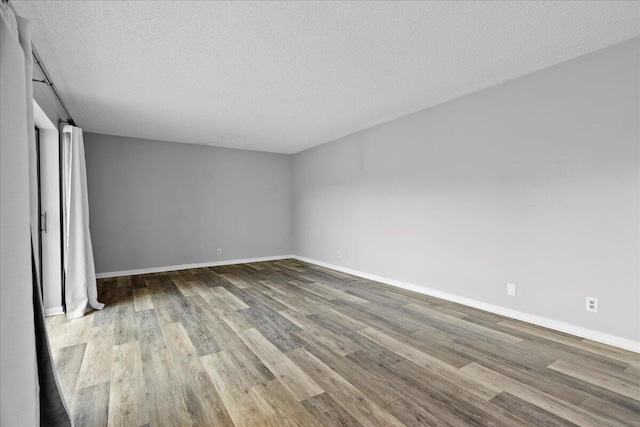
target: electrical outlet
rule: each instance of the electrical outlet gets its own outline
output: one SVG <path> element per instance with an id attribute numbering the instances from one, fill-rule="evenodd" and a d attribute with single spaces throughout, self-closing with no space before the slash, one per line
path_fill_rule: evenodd
<path id="1" fill-rule="evenodd" d="M 338 254 L 338 258 L 341 258 L 342 256 L 342 251 L 338 251 L 337 256 Z"/>
<path id="2" fill-rule="evenodd" d="M 588 311 L 597 313 L 598 311 L 598 299 L 593 297 L 586 297 L 586 310 Z"/>
<path id="3" fill-rule="evenodd" d="M 512 283 L 507 283 L 507 295 L 512 296 L 516 296 L 516 284 Z"/>
<path id="4" fill-rule="evenodd" d="M 222 250 L 223 249 L 219 248 L 217 250 L 217 255 L 221 255 L 222 254 Z"/>

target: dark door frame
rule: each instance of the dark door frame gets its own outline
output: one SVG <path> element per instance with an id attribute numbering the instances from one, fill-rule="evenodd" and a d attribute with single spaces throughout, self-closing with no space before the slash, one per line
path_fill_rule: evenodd
<path id="1" fill-rule="evenodd" d="M 35 125 L 35 137 L 36 159 L 36 176 L 37 184 L 38 218 L 38 257 L 39 259 L 38 266 L 40 274 L 40 288 L 41 294 L 44 299 L 43 287 L 44 278 L 43 269 L 43 249 L 42 240 L 44 228 L 42 227 L 46 227 L 46 217 L 43 222 L 41 182 L 41 161 L 40 138 L 40 129 Z"/>
<path id="2" fill-rule="evenodd" d="M 59 162 L 58 166 L 59 178 L 59 207 L 60 229 L 60 250 L 61 272 L 61 297 L 63 312 L 67 313 L 66 300 L 66 284 L 65 261 L 65 251 L 64 214 L 64 209 L 63 204 L 65 203 L 63 190 L 64 186 L 63 178 L 64 166 L 63 158 L 64 152 L 63 148 L 64 140 L 63 132 L 61 131 L 62 121 L 60 120 L 58 124 L 58 146 Z"/>

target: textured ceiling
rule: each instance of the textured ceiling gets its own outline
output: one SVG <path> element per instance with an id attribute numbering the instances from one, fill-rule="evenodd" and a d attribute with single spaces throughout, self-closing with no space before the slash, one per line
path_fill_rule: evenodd
<path id="1" fill-rule="evenodd" d="M 640 2 L 315 2 L 75 1 L 11 1 L 18 12 L 33 21 L 33 40 L 74 119 L 87 131 L 119 135 L 286 153 L 294 153 L 489 86 L 640 35 Z"/>

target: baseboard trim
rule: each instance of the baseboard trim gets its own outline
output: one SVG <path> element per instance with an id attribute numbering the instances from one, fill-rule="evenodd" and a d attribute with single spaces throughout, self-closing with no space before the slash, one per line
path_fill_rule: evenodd
<path id="1" fill-rule="evenodd" d="M 274 256 L 254 258 L 238 259 L 219 261 L 214 261 L 201 263 L 177 265 L 158 267 L 130 270 L 109 272 L 97 273 L 95 278 L 111 278 L 125 276 L 146 274 L 182 270 L 198 268 L 202 268 L 220 266 L 238 264 L 242 264 L 259 262 L 280 260 L 294 257 L 291 255 L 280 255 L 278 256 Z"/>
<path id="2" fill-rule="evenodd" d="M 57 307 L 45 308 L 44 312 L 45 316 L 50 316 L 64 314 L 64 311 L 62 306 Z"/>
<path id="3" fill-rule="evenodd" d="M 345 273 L 386 284 L 392 286 L 453 302 L 479 309 L 507 317 L 580 337 L 635 352 L 640 353 L 640 342 L 597 331 L 531 314 L 490 304 L 464 297 L 393 279 L 367 273 L 300 256 L 293 255 L 292 258 Z"/>

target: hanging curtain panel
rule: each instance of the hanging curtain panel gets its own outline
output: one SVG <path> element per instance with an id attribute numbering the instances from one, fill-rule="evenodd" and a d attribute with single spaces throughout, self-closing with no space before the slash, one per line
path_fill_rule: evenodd
<path id="1" fill-rule="evenodd" d="M 32 57 L 29 21 L 16 16 L 5 4 L 0 4 L 0 210 L 0 344 L 0 426 L 72 425 L 60 394 L 49 349 L 40 294 L 37 251 L 32 250 L 38 246 L 37 209 L 38 202 L 35 175 L 35 149 L 32 95 Z"/>
<path id="2" fill-rule="evenodd" d="M 28 138 L 27 142 L 29 157 L 29 189 L 30 211 L 30 223 L 32 244 L 35 270 L 35 279 L 39 284 L 42 279 L 40 269 L 40 254 L 38 249 L 40 245 L 40 241 L 39 218 L 40 214 L 39 206 L 38 177 L 38 166 L 35 136 L 35 132 L 29 131 L 27 134 Z M 23 46 L 25 64 L 26 100 L 28 106 L 27 111 L 27 121 L 33 130 L 34 116 L 32 104 L 33 96 L 33 86 L 32 82 L 33 70 L 33 59 L 31 47 L 31 32 L 28 24 L 21 23 L 18 28 L 20 45 Z M 18 17 L 18 22 L 23 21 L 29 23 L 25 19 Z"/>
<path id="3" fill-rule="evenodd" d="M 89 225 L 89 215 L 85 157 L 82 129 L 67 124 L 63 129 L 63 158 L 64 218 L 65 250 L 64 259 L 66 279 L 65 284 L 65 297 L 68 319 L 83 317 L 87 308 L 102 309 L 105 305 L 98 302 L 94 260 Z"/>
<path id="4" fill-rule="evenodd" d="M 1 356 L 0 387 L 0 424 L 5 425 L 38 425 L 38 387 L 32 283 L 29 189 L 28 127 L 25 64 L 25 54 L 19 42 L 18 22 L 13 14 L 3 5 L 0 20 L 0 108 L 1 113 L 0 138 L 0 229 L 1 239 L 0 292 L 1 316 L 0 351 Z"/>

